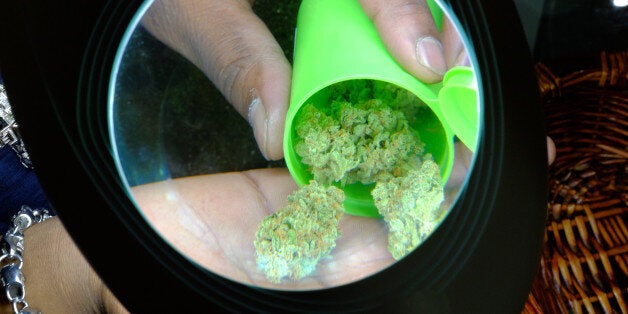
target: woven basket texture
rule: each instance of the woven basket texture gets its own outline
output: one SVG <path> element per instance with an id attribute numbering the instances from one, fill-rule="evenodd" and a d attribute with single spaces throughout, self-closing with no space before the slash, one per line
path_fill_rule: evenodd
<path id="1" fill-rule="evenodd" d="M 628 313 L 628 52 L 602 52 L 600 56 L 583 61 L 565 60 L 561 62 L 537 64 L 536 69 L 545 112 L 546 132 L 554 140 L 557 150 L 556 159 L 549 169 L 549 184 L 545 240 L 540 265 L 523 313 Z"/>

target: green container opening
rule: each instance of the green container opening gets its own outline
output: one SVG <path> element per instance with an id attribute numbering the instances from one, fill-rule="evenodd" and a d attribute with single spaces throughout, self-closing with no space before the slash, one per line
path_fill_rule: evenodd
<path id="1" fill-rule="evenodd" d="M 408 117 L 410 127 L 418 135 L 420 140 L 424 145 L 424 153 L 432 155 L 433 160 L 440 166 L 443 183 L 447 181 L 453 165 L 453 139 L 449 132 L 436 114 L 427 103 L 414 95 L 418 102 L 423 104 L 413 117 Z M 289 115 L 286 126 L 286 135 L 284 143 L 284 147 L 286 162 L 291 173 L 298 185 L 308 184 L 313 178 L 308 165 L 302 162 L 302 158 L 297 154 L 294 148 L 300 139 L 296 131 L 296 124 L 304 107 L 311 105 L 320 108 L 328 107 L 333 100 L 332 90 L 335 85 L 345 83 L 352 80 L 348 80 L 335 83 L 323 88 L 302 102 L 296 111 Z M 360 183 L 342 184 L 338 182 L 331 183 L 345 191 L 346 199 L 344 204 L 346 213 L 355 215 L 371 217 L 380 217 L 371 195 L 371 191 L 376 183 L 364 184 Z M 385 84 L 391 84 L 396 87 L 403 88 L 396 84 L 380 81 Z"/>

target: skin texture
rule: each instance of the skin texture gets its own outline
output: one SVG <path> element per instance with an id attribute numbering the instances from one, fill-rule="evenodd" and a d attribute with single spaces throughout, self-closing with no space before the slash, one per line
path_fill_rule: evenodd
<path id="1" fill-rule="evenodd" d="M 157 0 L 141 22 L 151 33 L 187 58 L 204 72 L 230 102 L 251 124 L 260 149 L 268 159 L 281 159 L 283 131 L 290 87 L 291 68 L 281 49 L 264 24 L 251 10 L 252 1 L 238 0 L 195 0 L 161 1 Z M 183 254 L 209 269 L 228 278 L 271 288 L 275 287 L 254 264 L 255 251 L 252 240 L 259 221 L 285 204 L 287 195 L 297 188 L 286 169 L 259 169 L 238 173 L 228 173 L 185 178 L 134 187 L 132 193 L 140 208 L 157 231 Z M 127 313 L 86 262 L 57 218 L 53 218 L 26 231 L 24 272 L 27 284 L 27 299 L 32 306 L 47 313 Z M 438 82 L 448 67 L 469 62 L 459 37 L 449 21 L 445 20 L 442 33 L 436 33 L 424 0 L 360 0 L 361 5 L 374 22 L 385 44 L 391 53 L 409 73 L 426 82 Z M 309 289 L 326 287 L 353 281 L 383 269 L 394 261 L 386 249 L 385 225 L 379 220 L 345 215 L 340 222 L 342 236 L 334 250 L 334 262 L 322 261 L 313 275 L 296 283 L 282 283 L 281 288 Z M 455 185 L 464 181 L 471 154 L 460 148 L 462 159 L 454 168 L 447 192 L 455 193 Z M 548 139 L 549 161 L 553 160 L 553 144 Z M 9 312 L 10 306 L 0 302 L 0 312 Z"/>
<path id="2" fill-rule="evenodd" d="M 405 70 L 424 82 L 433 83 L 440 81 L 444 73 L 450 68 L 456 65 L 469 65 L 468 60 L 460 37 L 453 25 L 447 18 L 443 20 L 442 32 L 439 33 L 432 20 L 431 14 L 425 1 L 411 0 L 360 0 L 362 7 L 374 23 L 384 43 L 393 57 L 403 66 Z"/>
<path id="3" fill-rule="evenodd" d="M 57 217 L 54 217 L 46 221 L 32 226 L 25 231 L 25 245 L 23 270 L 26 286 L 26 300 L 31 307 L 38 309 L 45 313 L 129 313 L 103 284 L 101 280 L 86 261 Z M 11 307 L 3 297 L 0 302 L 0 313 L 12 313 Z"/>
<path id="4" fill-rule="evenodd" d="M 192 177 L 140 186 L 133 190 L 134 199 L 158 232 L 176 248 L 195 261 L 221 275 L 242 282 L 270 288 L 305 289 L 321 288 L 352 281 L 384 268 L 393 261 L 386 248 L 385 225 L 378 220 L 347 215 L 343 215 L 339 226 L 342 236 L 337 242 L 333 252 L 334 260 L 322 260 L 317 266 L 315 273 L 297 282 L 287 280 L 278 285 L 269 281 L 255 263 L 255 249 L 253 241 L 260 222 L 267 216 L 285 205 L 287 196 L 297 188 L 287 169 L 257 169 L 249 171 Z"/>

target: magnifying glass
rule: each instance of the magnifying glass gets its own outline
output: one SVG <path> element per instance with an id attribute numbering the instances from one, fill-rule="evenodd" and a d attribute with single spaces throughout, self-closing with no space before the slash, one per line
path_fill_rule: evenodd
<path id="1" fill-rule="evenodd" d="M 321 84 L 301 85 L 318 68 L 304 69 L 316 62 L 340 61 L 327 72 L 340 71 L 356 53 L 343 59 L 333 54 L 320 61 L 310 47 L 306 58 L 298 49 L 308 24 L 295 24 L 297 32 L 284 47 L 294 45 L 293 96 L 304 85 L 301 107 L 291 116 L 296 124 L 304 123 L 305 106 L 313 102 L 313 135 L 288 128 L 284 151 L 297 150 L 283 161 L 268 162 L 260 152 L 249 125 L 199 69 L 148 32 L 142 21 L 154 3 L 137 1 L 124 4 L 106 4 L 93 13 L 100 17 L 81 48 L 78 85 L 59 89 L 60 95 L 43 103 L 44 111 L 59 118 L 45 124 L 50 126 L 50 134 L 24 134 L 36 144 L 32 155 L 41 154 L 46 141 L 53 137 L 65 147 L 59 154 L 78 165 L 69 171 L 72 187 L 54 187 L 50 196 L 71 234 L 108 286 L 131 311 L 210 308 L 231 311 L 371 311 L 386 309 L 458 312 L 467 310 L 518 311 L 525 300 L 538 262 L 545 215 L 545 140 L 537 90 L 529 55 L 513 3 L 488 4 L 437 1 L 432 4 L 455 29 L 469 56 L 469 64 L 440 83 L 422 85 L 390 60 L 380 73 L 331 73 L 338 78 L 322 78 L 326 73 L 318 73 Z M 309 151 L 322 140 L 307 140 L 321 132 L 344 133 L 355 141 L 315 156 L 322 159 L 347 149 L 358 150 L 370 147 L 335 177 L 322 178 L 312 172 L 317 166 L 298 151 Z M 348 30 L 355 22 L 361 34 L 375 30 L 355 1 L 302 1 L 297 23 L 301 23 L 313 4 L 336 3 L 330 13 L 355 12 L 358 22 L 345 21 Z M 71 192 L 90 196 L 98 226 L 84 224 L 85 213 L 64 196 Z M 113 252 L 123 259 L 123 265 L 139 279 L 132 287 L 115 272 L 119 265 L 107 258 Z M 52 161 L 40 158 L 42 183 L 61 175 Z M 370 162 L 375 153 L 397 153 L 389 165 Z M 363 174 L 378 166 L 383 169 L 376 178 Z M 418 182 L 438 181 L 426 193 Z M 390 218 L 406 207 L 409 214 L 397 220 Z M 361 123 L 343 123 L 349 114 Z M 330 210 L 332 218 L 313 217 Z M 360 87 L 342 86 L 344 82 L 359 82 Z M 314 41 L 320 47 L 331 34 Z M 432 163 L 430 176 L 420 170 Z M 433 196 L 429 206 L 423 206 L 428 194 Z M 358 131 L 355 126 L 368 126 L 370 131 Z M 33 117 L 26 105 L 22 115 Z M 389 186 L 396 186 L 396 192 L 384 192 Z M 396 105 L 402 97 L 408 106 Z M 374 62 L 368 72 L 383 62 Z M 390 248 L 401 245 L 401 253 Z M 318 26 L 311 34 L 323 32 Z"/>

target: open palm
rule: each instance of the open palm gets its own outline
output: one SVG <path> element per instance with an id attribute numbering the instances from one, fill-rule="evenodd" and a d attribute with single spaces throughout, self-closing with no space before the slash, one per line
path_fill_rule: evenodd
<path id="1" fill-rule="evenodd" d="M 158 232 L 174 247 L 193 261 L 220 275 L 243 283 L 272 288 L 305 289 L 321 288 L 351 282 L 383 269 L 394 261 L 387 249 L 386 227 L 383 221 L 376 219 L 344 215 L 340 223 L 341 235 L 331 257 L 321 261 L 312 275 L 298 281 L 285 279 L 278 285 L 271 283 L 257 266 L 255 249 L 253 243 L 257 229 L 263 218 L 285 205 L 287 195 L 293 192 L 297 187 L 286 169 L 257 169 L 248 171 L 197 176 L 159 182 L 133 188 L 132 193 L 140 209 Z"/>

